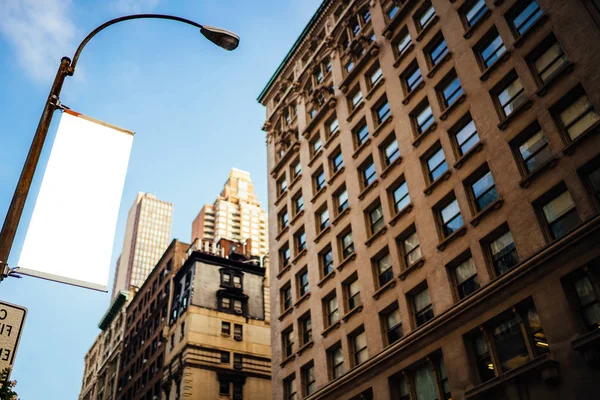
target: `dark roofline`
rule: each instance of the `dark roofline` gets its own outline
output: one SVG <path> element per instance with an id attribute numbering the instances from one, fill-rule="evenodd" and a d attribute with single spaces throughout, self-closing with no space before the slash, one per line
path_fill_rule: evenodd
<path id="1" fill-rule="evenodd" d="M 265 87 L 259 95 L 257 99 L 258 103 L 262 103 L 267 92 L 272 86 L 276 78 L 282 71 L 295 52 L 299 47 L 302 42 L 308 34 L 308 33 L 316 23 L 319 15 L 324 9 L 329 0 L 323 0 L 321 4 L 315 13 L 311 18 L 309 22 L 299 36 L 275 72 L 270 79 Z"/>
<path id="2" fill-rule="evenodd" d="M 127 291 L 120 291 L 118 295 L 114 298 L 106 312 L 100 321 L 98 326 L 103 332 L 107 329 L 117 315 L 119 311 L 129 298 L 131 294 Z"/>
<path id="3" fill-rule="evenodd" d="M 193 251 L 176 275 L 176 279 L 183 275 L 185 270 L 188 265 L 198 261 L 217 266 L 226 267 L 230 267 L 261 276 L 265 276 L 265 269 L 260 266 L 253 263 L 236 261 L 226 258 L 199 251 Z"/>

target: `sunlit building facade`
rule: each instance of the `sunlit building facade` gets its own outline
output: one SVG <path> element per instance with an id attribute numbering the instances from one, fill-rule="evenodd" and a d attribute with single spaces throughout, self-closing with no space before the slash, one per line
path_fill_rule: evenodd
<path id="1" fill-rule="evenodd" d="M 269 240 L 271 272 L 273 399 L 412 400 L 455 399 L 584 399 L 596 396 L 600 345 L 600 84 L 597 78 L 600 61 L 600 6 L 595 0 L 325 0 L 320 6 L 257 100 L 265 106 L 269 187 Z"/>

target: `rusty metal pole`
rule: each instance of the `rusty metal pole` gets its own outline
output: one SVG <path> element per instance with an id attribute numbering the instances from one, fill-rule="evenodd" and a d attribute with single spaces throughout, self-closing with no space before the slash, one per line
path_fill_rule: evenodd
<path id="1" fill-rule="evenodd" d="M 71 61 L 68 57 L 63 57 L 52 86 L 41 117 L 22 171 L 0 233 L 0 281 L 4 278 L 9 275 L 8 260 L 18 225 L 20 221 L 24 207 L 31 185 L 32 181 L 52 119 L 54 112 L 57 108 L 61 90 L 65 79 L 69 72 Z"/>

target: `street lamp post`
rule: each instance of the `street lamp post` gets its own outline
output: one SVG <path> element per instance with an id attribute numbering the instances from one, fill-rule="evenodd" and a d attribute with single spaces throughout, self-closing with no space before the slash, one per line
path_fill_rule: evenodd
<path id="1" fill-rule="evenodd" d="M 117 18 L 104 23 L 88 34 L 78 47 L 72 60 L 67 57 L 63 57 L 44 107 L 32 144 L 30 148 L 0 233 L 0 282 L 16 270 L 8 267 L 8 259 L 17 229 L 32 181 L 54 112 L 60 105 L 59 100 L 61 91 L 65 78 L 73 75 L 81 52 L 85 46 L 97 33 L 110 26 L 120 22 L 136 19 L 163 19 L 172 20 L 194 26 L 210 41 L 228 51 L 236 49 L 239 43 L 239 37 L 233 33 L 219 28 L 201 25 L 193 21 L 175 16 L 159 14 L 136 14 Z"/>

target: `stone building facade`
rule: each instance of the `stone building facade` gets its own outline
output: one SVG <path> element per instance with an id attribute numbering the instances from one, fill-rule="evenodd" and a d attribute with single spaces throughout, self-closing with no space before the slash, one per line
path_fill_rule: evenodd
<path id="1" fill-rule="evenodd" d="M 597 390 L 600 310 L 600 79 L 600 4 L 594 0 L 324 0 L 257 100 L 265 106 L 269 176 L 273 399 L 586 399 Z"/>

